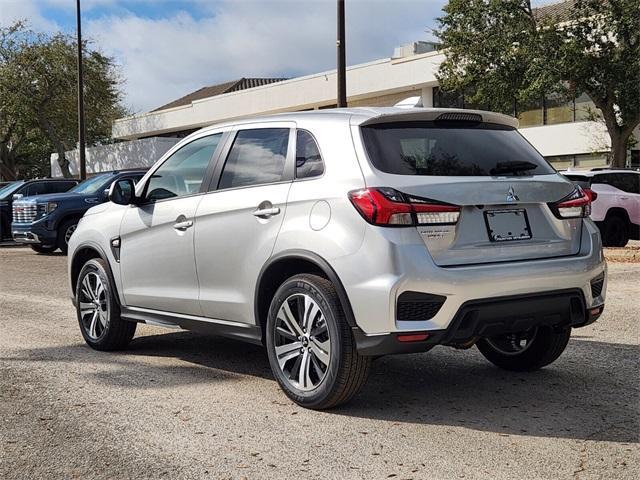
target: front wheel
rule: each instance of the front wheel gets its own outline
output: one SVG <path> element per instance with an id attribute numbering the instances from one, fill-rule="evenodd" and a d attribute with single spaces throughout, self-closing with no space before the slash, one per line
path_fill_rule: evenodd
<path id="1" fill-rule="evenodd" d="M 504 334 L 479 340 L 476 345 L 483 356 L 496 366 L 510 371 L 534 371 L 552 363 L 560 356 L 567 346 L 571 332 L 571 328 L 567 328 L 557 331 L 550 327 L 541 326 L 533 328 L 523 332 Z"/>
<path id="2" fill-rule="evenodd" d="M 122 349 L 128 345 L 135 333 L 137 324 L 122 319 L 120 315 L 120 308 L 116 296 L 116 291 L 108 273 L 108 266 L 102 258 L 95 258 L 87 261 L 82 268 L 77 281 L 76 290 L 76 306 L 77 316 L 81 332 L 86 343 L 92 348 L 105 351 Z"/>
<path id="3" fill-rule="evenodd" d="M 358 354 L 353 336 L 334 286 L 330 281 L 317 275 L 301 274 L 292 277 L 283 283 L 277 291 L 272 301 L 267 321 L 266 340 L 269 361 L 274 375 L 287 396 L 300 406 L 313 409 L 327 409 L 348 401 L 357 393 L 365 382 L 371 365 L 371 359 Z"/>
<path id="4" fill-rule="evenodd" d="M 72 235 L 76 229 L 78 224 L 78 219 L 69 219 L 62 223 L 58 231 L 58 247 L 62 253 L 66 255 L 68 250 L 68 244 L 70 239 Z"/>

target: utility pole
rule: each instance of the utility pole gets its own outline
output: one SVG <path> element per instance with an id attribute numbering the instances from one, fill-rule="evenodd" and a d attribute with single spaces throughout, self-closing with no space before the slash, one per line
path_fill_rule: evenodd
<path id="1" fill-rule="evenodd" d="M 345 0 L 337 0 L 337 107 L 347 107 L 346 82 L 346 53 L 345 30 Z"/>
<path id="2" fill-rule="evenodd" d="M 86 179 L 85 137 L 83 87 L 83 53 L 81 33 L 81 17 L 80 0 L 76 0 L 77 12 L 77 48 L 78 52 L 77 67 L 78 110 L 78 138 L 79 160 L 79 165 L 80 179 L 82 180 Z"/>

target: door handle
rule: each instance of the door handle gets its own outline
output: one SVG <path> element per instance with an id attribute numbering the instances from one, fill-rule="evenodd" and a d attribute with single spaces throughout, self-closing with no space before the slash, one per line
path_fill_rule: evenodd
<path id="1" fill-rule="evenodd" d="M 264 218 L 268 218 L 275 215 L 278 215 L 281 211 L 279 207 L 271 207 L 269 208 L 259 208 L 253 212 L 253 215 L 257 217 Z"/>
<path id="2" fill-rule="evenodd" d="M 618 198 L 622 199 L 620 200 L 628 200 L 629 198 L 630 197 L 622 196 Z"/>
<path id="3" fill-rule="evenodd" d="M 184 231 L 193 226 L 193 221 L 191 220 L 184 220 L 186 221 L 181 221 L 174 224 L 173 227 L 175 230 Z"/>

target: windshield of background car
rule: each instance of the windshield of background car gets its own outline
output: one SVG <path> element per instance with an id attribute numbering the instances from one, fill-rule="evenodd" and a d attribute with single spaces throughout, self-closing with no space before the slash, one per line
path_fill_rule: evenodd
<path id="1" fill-rule="evenodd" d="M 447 176 L 503 176 L 552 174 L 557 171 L 521 135 L 516 129 L 503 125 L 475 122 L 410 121 L 373 124 L 362 127 L 364 142 L 373 166 L 382 172 L 401 175 Z"/>
<path id="2" fill-rule="evenodd" d="M 68 191 L 71 192 L 86 194 L 93 194 L 98 192 L 102 189 L 108 188 L 105 185 L 110 178 L 115 177 L 110 173 L 99 175 L 90 178 L 82 182 Z"/>
<path id="3" fill-rule="evenodd" d="M 1 188 L 0 189 L 0 200 L 5 200 L 11 196 L 15 190 L 17 190 L 19 186 L 23 184 L 25 182 L 20 181 L 16 181 L 8 184 Z"/>

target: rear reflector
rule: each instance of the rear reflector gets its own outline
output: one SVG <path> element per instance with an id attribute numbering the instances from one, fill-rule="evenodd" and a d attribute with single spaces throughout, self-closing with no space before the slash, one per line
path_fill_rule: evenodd
<path id="1" fill-rule="evenodd" d="M 357 190 L 349 192 L 349 199 L 366 221 L 374 225 L 385 226 L 447 225 L 457 224 L 461 207 L 440 202 L 404 194 L 392 188 L 384 187 L 377 187 Z"/>
<path id="2" fill-rule="evenodd" d="M 579 185 L 572 193 L 563 199 L 555 203 L 549 205 L 553 213 L 559 218 L 565 219 L 572 218 L 583 218 L 589 216 L 591 212 L 591 198 Z"/>
<path id="3" fill-rule="evenodd" d="M 402 342 L 416 342 L 425 341 L 429 336 L 430 335 L 425 333 L 423 334 L 407 334 L 399 335 L 396 337 L 397 341 Z"/>

